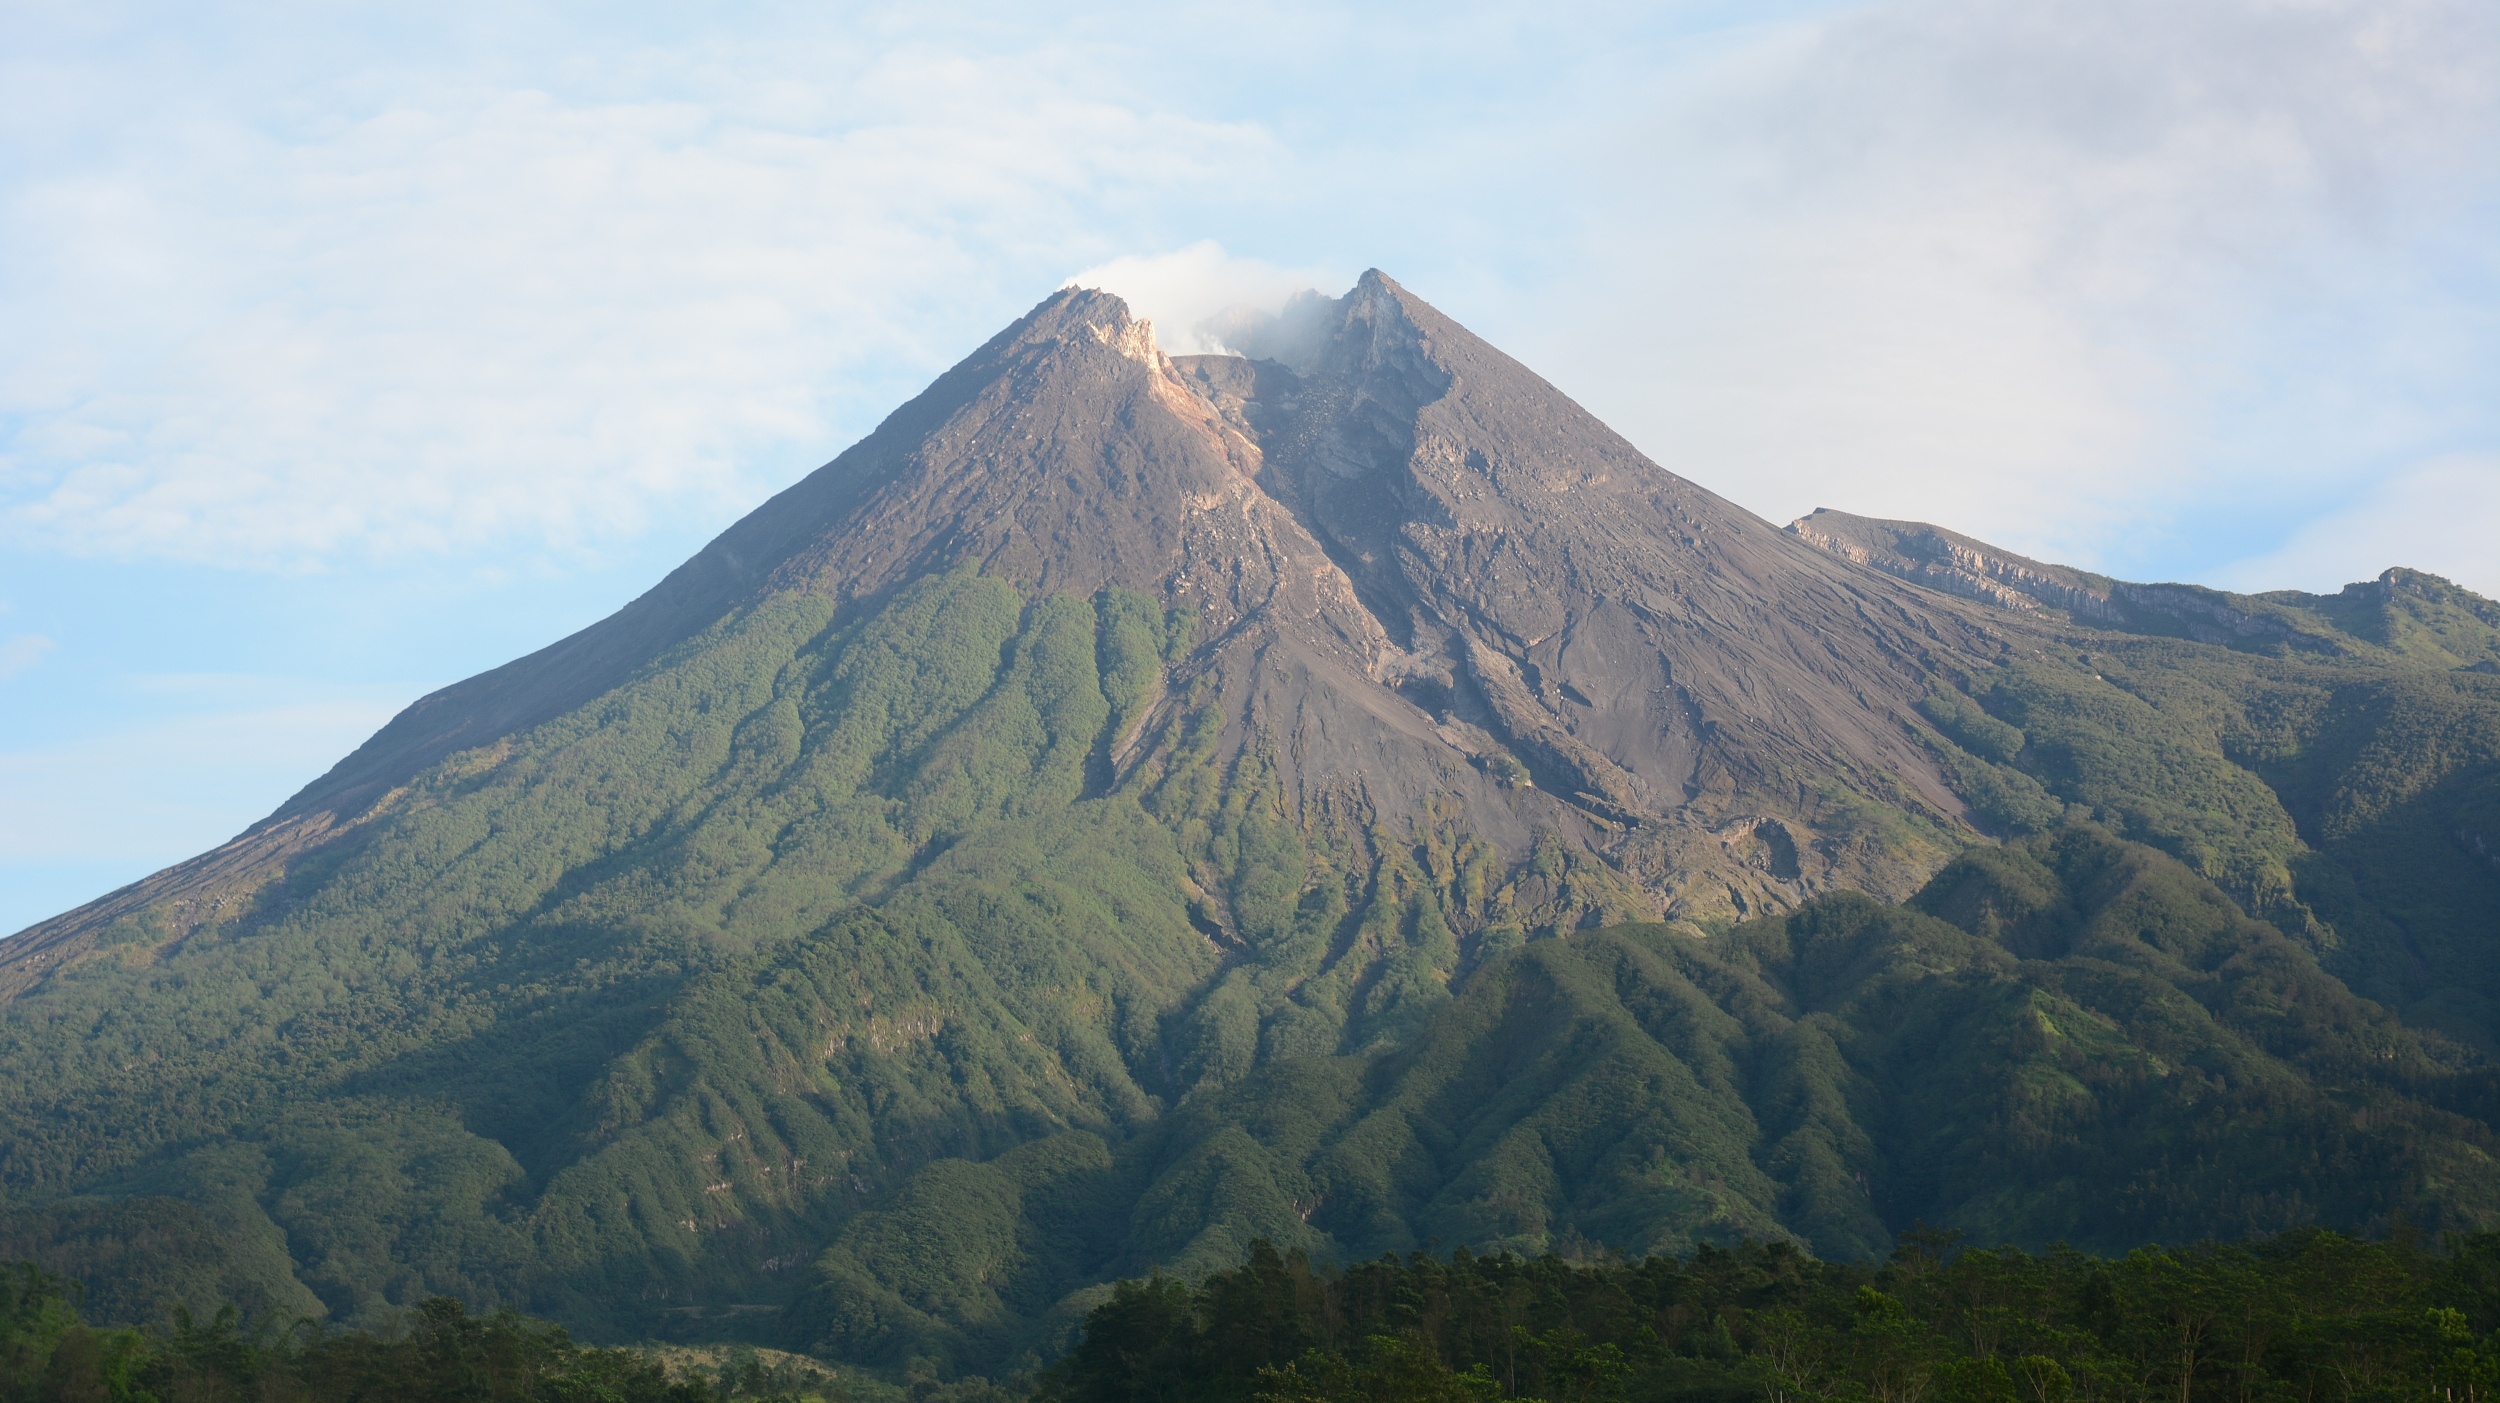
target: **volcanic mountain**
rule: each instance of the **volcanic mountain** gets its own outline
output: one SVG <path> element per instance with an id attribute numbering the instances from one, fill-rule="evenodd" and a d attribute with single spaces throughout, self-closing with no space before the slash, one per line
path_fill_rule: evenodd
<path id="1" fill-rule="evenodd" d="M 1867 1255 L 1914 1218 L 2093 1246 L 2324 1222 L 2500 1220 L 2489 1061 L 2500 983 L 2500 679 L 2479 670 L 2490 602 L 2407 571 L 2348 601 L 2116 584 L 1922 526 L 1820 513 L 1783 531 L 1655 464 L 1543 381 L 1379 273 L 1241 339 L 1253 356 L 1167 357 L 1116 297 L 1064 289 L 607 621 L 426 699 L 233 843 L 0 943 L 1 1248 L 75 1265 L 109 1315 L 231 1295 L 260 1310 L 377 1318 L 437 1290 L 544 1311 L 597 1335 L 769 1339 L 856 1361 L 995 1361 L 1050 1342 L 1119 1273 L 1229 1261 L 1256 1234 L 1330 1253 L 1414 1247 L 1669 1249 L 1752 1234 Z"/>
<path id="2" fill-rule="evenodd" d="M 192 869 L 222 885 L 257 852 L 316 843 L 449 754 L 493 745 L 613 692 L 719 622 L 798 593 L 853 614 L 928 576 L 966 567 L 1036 597 L 1129 589 L 1190 620 L 1191 645 L 1103 758 L 1124 775 L 1174 713 L 1198 705 L 1223 711 L 1225 756 L 1261 746 L 1295 808 L 1401 817 L 1456 803 L 1472 832 L 1516 855 L 1541 831 L 1610 853 L 1664 911 L 1724 913 L 1785 904 L 1832 881 L 1905 895 L 1947 852 L 1963 805 L 1916 733 L 1915 706 L 1942 672 L 1989 663 L 2011 644 L 1988 620 L 1832 558 L 1656 465 L 1547 384 L 1376 272 L 1343 300 L 1302 370 L 1233 356 L 1164 357 L 1116 297 L 1075 289 L 1055 296 L 954 369 L 857 447 L 758 509 L 640 600 L 576 637 L 421 701 L 235 846 Z M 1864 795 L 1937 825 L 1898 852 L 1804 845 L 1814 813 Z M 188 873 L 149 890 L 185 890 Z"/>

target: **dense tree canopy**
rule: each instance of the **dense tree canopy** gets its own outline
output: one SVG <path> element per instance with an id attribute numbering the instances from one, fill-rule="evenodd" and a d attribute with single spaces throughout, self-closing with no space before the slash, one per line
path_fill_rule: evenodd
<path id="1" fill-rule="evenodd" d="M 1088 1319 L 1081 1343 L 1042 1379 L 1040 1396 L 1052 1403 L 1477 1403 L 1506 1399 L 1801 1403 L 2248 1403 L 2252 1400 L 2476 1400 L 2500 1385 L 2500 1237 L 2477 1234 L 2429 1252 L 2407 1235 L 2376 1243 L 2313 1230 L 2263 1242 L 2142 1249 L 2112 1260 L 2065 1251 L 1955 1250 L 1951 1233 L 1917 1231 L 1882 1265 L 1819 1262 L 1780 1242 L 1631 1261 L 1418 1254 L 1329 1270 L 1260 1243 L 1245 1264 L 1192 1284 L 1168 1276 L 1126 1282 Z"/>

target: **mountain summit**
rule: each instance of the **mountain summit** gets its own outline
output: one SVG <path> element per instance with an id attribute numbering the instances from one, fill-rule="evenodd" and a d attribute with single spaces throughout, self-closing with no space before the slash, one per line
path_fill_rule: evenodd
<path id="1" fill-rule="evenodd" d="M 205 902 L 367 814 L 380 799 L 453 752 L 489 746 L 606 695 L 719 621 L 792 591 L 859 608 L 922 576 L 966 566 L 1035 595 L 1133 589 L 1193 618 L 1194 647 L 1141 727 L 1196 698 L 1224 709 L 1227 752 L 1266 743 L 1295 802 L 1400 816 L 1455 798 L 1475 831 L 1515 854 L 1547 830 L 1610 853 L 1664 911 L 1715 915 L 1783 905 L 1834 883 L 1904 895 L 1944 857 L 1964 805 L 1915 735 L 1914 707 L 1939 669 L 1985 664 L 2010 644 L 1974 612 L 1835 562 L 1713 494 L 1658 467 L 1557 390 L 1376 271 L 1307 314 L 1319 336 L 1295 370 L 1233 357 L 1165 357 L 1117 297 L 1078 288 L 1058 292 L 948 373 L 854 448 L 754 511 L 638 601 L 555 646 L 425 698 L 235 844 L 142 885 L 148 899 Z M 1895 850 L 1817 847 L 1807 836 L 1831 789 L 1902 808 L 1934 827 Z M 64 937 L 58 922 L 38 927 L 28 947 Z"/>
<path id="2" fill-rule="evenodd" d="M 124 1317 L 224 1293 L 266 1310 L 374 1319 L 432 1291 L 531 1307 L 598 1335 L 771 1339 L 858 1361 L 993 1360 L 1044 1347 L 1119 1273 L 1229 1262 L 1258 1234 L 1327 1254 L 1450 1244 L 1650 1251 L 1754 1235 L 1866 1256 L 1917 1217 L 1994 1235 L 2097 1245 L 2328 1223 L 2500 1221 L 2488 1112 L 2499 968 L 2500 680 L 2479 669 L 2489 602 L 2409 572 L 2349 606 L 2106 582 L 1924 526 L 1823 513 L 1782 531 L 1652 462 L 1552 387 L 1377 271 L 1340 298 L 1302 301 L 1281 359 L 1166 355 L 1117 297 L 1064 289 L 607 621 L 423 700 L 235 842 L 0 943 L 0 1248 L 70 1263 Z M 2216 625 L 2214 609 L 2311 620 L 2291 633 Z"/>

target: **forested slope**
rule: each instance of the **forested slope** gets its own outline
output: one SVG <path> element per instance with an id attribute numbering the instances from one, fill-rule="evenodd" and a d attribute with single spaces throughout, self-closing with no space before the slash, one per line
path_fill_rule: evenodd
<path id="1" fill-rule="evenodd" d="M 1832 1260 L 1881 1258 L 1898 1230 L 1920 1220 L 1989 1240 L 2122 1253 L 2142 1243 L 2275 1233 L 2317 1222 L 2440 1230 L 2500 1224 L 2489 1064 L 2353 995 L 2296 945 L 2171 859 L 2087 825 L 1965 855 L 1903 908 L 1845 894 L 1704 939 L 1659 926 L 1609 927 L 1495 955 L 1405 1041 L 1360 1056 L 1281 1058 L 1221 1091 L 1200 1090 L 1146 1133 L 1114 1148 L 1069 1136 L 988 1166 L 941 1162 L 844 1227 L 794 1310 L 795 1340 L 840 1358 L 989 1360 L 1025 1343 L 1033 1309 L 1093 1273 L 1222 1269 L 1262 1236 L 1326 1261 L 1461 1242 L 1481 1250 L 1686 1254 L 1702 1244 L 1785 1239 Z M 1092 1257 L 1051 1248 L 1059 1240 L 1091 1243 Z"/>
<path id="2" fill-rule="evenodd" d="M 916 1356 L 972 1368 L 1061 1341 L 1117 1275 L 1229 1265 L 1257 1235 L 1331 1256 L 1444 1244 L 1653 1252 L 1759 1237 L 1870 1259 L 1913 1220 L 2099 1249 L 2296 1227 L 2489 1226 L 2500 1207 L 2489 1147 L 2500 972 L 2500 681 L 2469 658 L 2479 603 L 2446 598 L 2428 646 L 2223 644 L 1955 597 L 1805 544 L 1648 462 L 1532 375 L 1376 275 L 1333 306 L 1330 340 L 1287 363 L 1165 358 L 1113 298 L 1063 292 L 610 624 L 430 699 L 238 842 L 0 945 L 0 1249 L 82 1277 L 103 1320 L 234 1300 L 262 1317 L 387 1322 L 435 1293 L 544 1313 L 594 1337 L 773 1340 L 897 1368 Z"/>

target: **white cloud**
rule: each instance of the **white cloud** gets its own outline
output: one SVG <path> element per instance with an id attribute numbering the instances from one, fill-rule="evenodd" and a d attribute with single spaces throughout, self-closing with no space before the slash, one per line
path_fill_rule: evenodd
<path id="1" fill-rule="evenodd" d="M 2354 500 L 2309 524 L 2281 547 L 2228 568 L 2221 582 L 2243 590 L 2291 587 L 2331 593 L 2346 583 L 2374 578 L 2389 566 L 2404 566 L 2442 575 L 2485 596 L 2500 600 L 2500 453 L 2437 458 L 2373 484 Z"/>
<path id="2" fill-rule="evenodd" d="M 816 82 L 787 90 L 679 73 L 673 99 L 567 100 L 531 88 L 420 90 L 366 116 L 288 135 L 231 119 L 166 118 L 135 157 L 18 184 L 0 220 L 1 315 L 17 332 L 0 351 L 0 529 L 30 545 L 264 567 L 517 546 L 563 549 L 636 535 L 660 509 L 721 516 L 773 477 L 806 467 L 891 405 L 1101 245 L 1085 207 L 1130 192 L 1168 191 L 1257 168 L 1269 152 L 1257 129 L 1147 109 L 1045 52 L 978 58 L 897 46 L 877 54 L 779 55 L 763 68 L 827 64 Z"/>
<path id="3" fill-rule="evenodd" d="M 1577 315 L 1537 350 L 1596 407 L 1669 464 L 1775 518 L 1821 506 L 1930 519 L 2078 563 L 2136 563 L 2145 550 L 2181 554 L 2181 536 L 2251 530 L 2346 490 L 2368 465 L 2442 440 L 2492 441 L 2493 302 L 2500 301 L 2500 242 L 2454 238 L 2500 190 L 2500 12 L 2477 0 L 1902 0 L 1756 34 L 1663 84 L 1658 114 L 1636 137 L 1606 146 L 1592 167 L 1625 172 L 1642 190 L 1596 215 L 1596 257 L 1566 298 Z"/>
<path id="4" fill-rule="evenodd" d="M 1352 275 L 1313 269 L 1283 269 L 1261 260 L 1231 256 L 1214 240 L 1205 240 L 1162 255 L 1125 255 L 1075 275 L 1066 285 L 1106 290 L 1122 297 L 1134 314 L 1151 320 L 1161 349 L 1172 355 L 1220 353 L 1227 349 L 1207 324 L 1224 312 L 1245 307 L 1273 314 L 1295 293 L 1307 290 L 1340 291 L 1352 282 Z"/>
<path id="5" fill-rule="evenodd" d="M 1676 7 L 1598 7 L 1523 18 L 1516 7 L 1088 6 L 1037 21 L 1009 6 L 742 11 L 737 21 L 632 10 L 578 25 L 549 8 L 451 6 L 450 40 L 414 20 L 377 38 L 310 8 L 255 44 L 164 66 L 199 34 L 160 46 L 99 29 L 87 67 L 0 56 L 0 134 L 14 156 L 0 190 L 0 324 L 40 331 L 0 339 L 0 539 L 21 546 L 268 567 L 574 549 L 637 538 L 657 519 L 719 521 L 852 436 L 1075 267 L 1132 300 L 1175 350 L 1207 349 L 1196 327 L 1230 301 L 1269 302 L 1376 262 L 1565 385 L 1671 466 L 1775 518 L 1820 505 L 1933 518 L 2041 554 L 2171 575 L 2253 554 L 2353 492 L 2369 465 L 2493 445 L 2500 248 L 2482 234 L 2500 200 L 2500 8 L 2473 0 L 1884 0 L 1725 29 Z"/>

